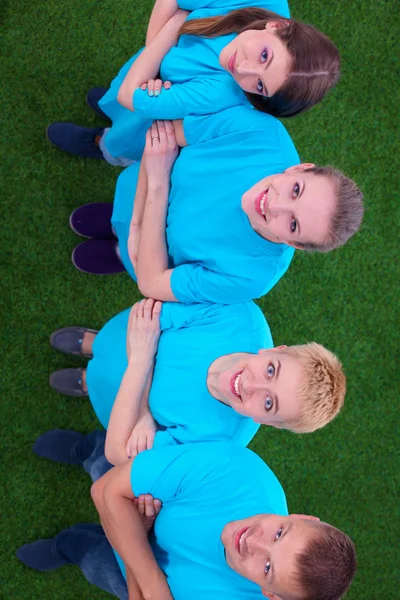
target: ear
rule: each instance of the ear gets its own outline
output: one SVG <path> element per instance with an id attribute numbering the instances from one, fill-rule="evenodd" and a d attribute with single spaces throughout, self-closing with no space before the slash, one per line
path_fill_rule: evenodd
<path id="1" fill-rule="evenodd" d="M 269 592 L 263 589 L 261 589 L 263 596 L 267 597 L 270 600 L 281 600 L 280 596 L 277 595 L 271 592 Z"/>
<path id="2" fill-rule="evenodd" d="M 266 22 L 265 29 L 273 34 L 274 30 L 287 28 L 288 24 L 288 20 L 282 19 L 278 20 Z"/>
<path id="3" fill-rule="evenodd" d="M 304 520 L 310 520 L 319 521 L 321 520 L 317 517 L 309 515 L 297 514 L 290 514 L 291 517 L 298 518 Z"/>
<path id="4" fill-rule="evenodd" d="M 271 348 L 265 349 L 263 348 L 259 349 L 258 354 L 263 354 L 278 350 L 284 349 L 287 348 L 287 345 L 282 345 Z"/>
<path id="5" fill-rule="evenodd" d="M 302 164 L 295 165 L 286 169 L 284 172 L 286 173 L 299 172 L 303 171 L 307 169 L 314 168 L 315 166 L 315 164 L 311 163 L 300 163 Z"/>

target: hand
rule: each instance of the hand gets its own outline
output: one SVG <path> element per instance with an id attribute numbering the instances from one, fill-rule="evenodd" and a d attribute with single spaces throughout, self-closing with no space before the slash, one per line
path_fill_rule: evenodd
<path id="1" fill-rule="evenodd" d="M 155 121 L 147 132 L 146 137 L 146 143 L 143 158 L 143 162 L 146 169 L 148 181 L 148 188 L 154 187 L 158 187 L 168 181 L 172 167 L 178 155 L 178 147 L 173 126 L 171 121 Z"/>
<path id="2" fill-rule="evenodd" d="M 129 257 L 134 269 L 135 273 L 137 269 L 137 257 L 139 244 L 140 234 L 140 226 L 131 224 L 129 232 L 128 241 L 128 253 Z"/>
<path id="3" fill-rule="evenodd" d="M 133 500 L 134 504 L 137 509 L 147 533 L 150 532 L 159 513 L 161 509 L 162 504 L 160 500 L 155 498 L 150 494 L 141 494 L 137 499 L 136 496 Z"/>
<path id="4" fill-rule="evenodd" d="M 162 80 L 160 79 L 151 79 L 146 83 L 144 83 L 141 87 L 142 91 L 147 89 L 149 97 L 150 96 L 159 96 L 162 87 L 167 90 L 171 88 L 171 82 L 169 81 L 162 82 Z"/>
<path id="5" fill-rule="evenodd" d="M 127 337 L 127 350 L 129 362 L 141 363 L 146 362 L 150 367 L 155 355 L 157 351 L 160 334 L 160 315 L 162 303 L 151 299 L 147 299 L 136 303 L 131 310 L 129 318 Z"/>
<path id="6" fill-rule="evenodd" d="M 143 451 L 152 448 L 154 441 L 154 437 L 157 430 L 156 424 L 150 412 L 146 409 L 140 416 L 127 442 L 126 449 L 126 453 L 128 460 Z"/>

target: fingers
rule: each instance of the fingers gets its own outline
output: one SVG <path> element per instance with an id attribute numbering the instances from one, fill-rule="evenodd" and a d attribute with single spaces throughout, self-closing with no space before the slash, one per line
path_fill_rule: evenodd
<path id="1" fill-rule="evenodd" d="M 155 434 L 155 431 L 149 431 L 147 432 L 146 449 L 149 450 L 153 447 Z"/>
<path id="2" fill-rule="evenodd" d="M 169 89 L 171 88 L 172 84 L 170 81 L 165 81 L 163 84 L 164 89 L 168 90 Z"/>
<path id="3" fill-rule="evenodd" d="M 146 299 L 144 305 L 144 315 L 145 319 L 150 321 L 152 317 L 153 308 L 155 303 L 155 300 L 148 298 L 150 299 Z"/>
<path id="4" fill-rule="evenodd" d="M 156 122 L 158 130 L 160 145 L 164 145 L 166 143 L 167 139 L 165 123 L 165 122 L 160 120 Z"/>
<path id="5" fill-rule="evenodd" d="M 164 124 L 165 131 L 166 137 L 167 142 L 170 147 L 174 148 L 178 145 L 177 144 L 174 127 L 171 121 L 165 121 Z"/>
<path id="6" fill-rule="evenodd" d="M 145 451 L 147 448 L 147 436 L 145 432 L 141 432 L 139 436 L 138 435 L 137 449 L 137 453 L 139 454 L 141 452 Z"/>
<path id="7" fill-rule="evenodd" d="M 158 96 L 160 94 L 162 86 L 162 80 L 160 79 L 156 79 L 154 82 L 154 96 Z"/>
<path id="8" fill-rule="evenodd" d="M 154 499 L 151 494 L 140 494 L 138 498 L 134 498 L 134 503 L 141 517 L 142 518 L 146 517 L 150 519 L 154 518 L 158 515 L 160 511 L 162 506 L 162 502 L 158 499 Z"/>
<path id="9" fill-rule="evenodd" d="M 144 309 L 146 301 L 147 300 L 141 300 L 141 301 L 137 303 L 136 313 L 136 317 L 139 318 L 143 318 L 144 314 Z"/>
<path id="10" fill-rule="evenodd" d="M 157 517 L 161 509 L 162 505 L 162 504 L 161 500 L 157 499 L 155 499 L 153 500 L 154 512 L 154 516 Z"/>

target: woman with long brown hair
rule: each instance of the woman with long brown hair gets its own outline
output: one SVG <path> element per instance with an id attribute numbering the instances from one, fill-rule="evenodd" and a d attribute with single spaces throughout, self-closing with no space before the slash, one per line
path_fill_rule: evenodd
<path id="1" fill-rule="evenodd" d="M 179 0 L 182 7 L 195 8 L 186 22 L 186 14 L 179 11 L 164 25 L 150 43 L 124 66 L 108 91 L 101 89 L 92 90 L 87 99 L 95 111 L 109 117 L 113 121 L 110 129 L 97 128 L 89 129 L 66 123 L 53 123 L 48 129 L 48 138 L 59 148 L 77 155 L 105 159 L 112 164 L 126 165 L 135 160 L 139 160 L 143 151 L 146 131 L 154 119 L 180 119 L 190 114 L 200 115 L 218 112 L 233 106 L 250 103 L 258 110 L 279 117 L 294 116 L 318 103 L 338 80 L 340 63 L 338 50 L 329 38 L 311 26 L 290 19 L 286 0 L 242 0 Z M 154 86 L 154 79 L 161 70 L 162 80 L 170 80 L 173 85 L 163 89 L 159 80 Z M 241 8 L 227 13 L 229 9 L 237 6 Z"/>

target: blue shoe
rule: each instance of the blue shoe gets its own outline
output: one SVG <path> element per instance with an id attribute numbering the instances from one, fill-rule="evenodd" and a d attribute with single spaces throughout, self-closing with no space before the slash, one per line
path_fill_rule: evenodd
<path id="1" fill-rule="evenodd" d="M 56 122 L 49 125 L 46 132 L 48 140 L 59 149 L 71 154 L 78 156 L 97 159 L 104 160 L 103 155 L 99 147 L 95 142 L 96 136 L 100 136 L 104 133 L 104 128 L 84 128 L 71 123 Z"/>
<path id="2" fill-rule="evenodd" d="M 46 432 L 37 439 L 33 447 L 33 452 L 39 456 L 55 462 L 70 464 L 81 465 L 91 454 L 93 450 L 93 444 L 89 442 L 88 437 L 75 431 L 55 429 Z"/>
<path id="3" fill-rule="evenodd" d="M 105 119 L 112 121 L 104 112 L 99 106 L 98 103 L 109 89 L 99 87 L 97 88 L 93 88 L 89 90 L 86 96 L 86 101 L 88 105 L 96 114 Z"/>
<path id="4" fill-rule="evenodd" d="M 56 569 L 69 563 L 69 561 L 58 554 L 56 547 L 56 538 L 50 539 L 43 539 L 33 543 L 24 545 L 19 548 L 16 553 L 18 558 L 22 563 L 31 568 L 40 571 L 47 571 Z"/>

